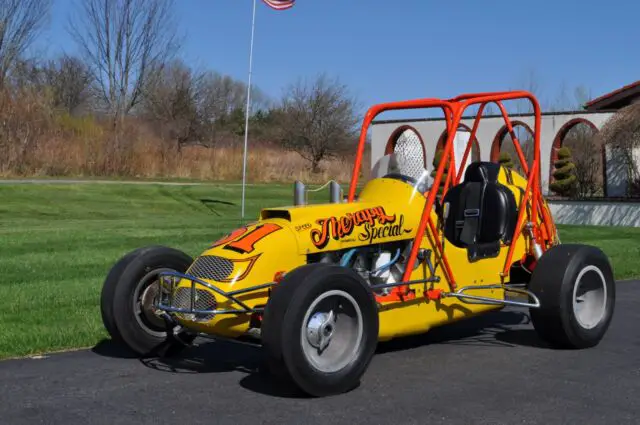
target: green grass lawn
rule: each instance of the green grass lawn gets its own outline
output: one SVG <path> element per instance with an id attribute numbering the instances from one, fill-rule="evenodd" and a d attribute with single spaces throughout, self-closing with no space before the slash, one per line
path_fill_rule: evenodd
<path id="1" fill-rule="evenodd" d="M 103 280 L 109 269 L 122 255 L 138 247 L 150 244 L 163 244 L 178 248 L 194 256 L 225 232 L 239 225 L 241 187 L 226 185 L 180 186 L 93 184 L 0 184 L 0 303 L 0 358 L 93 345 L 106 336 L 99 313 L 99 296 Z M 562 242 L 581 242 L 599 245 L 611 256 L 618 279 L 640 276 L 640 263 L 628 260 L 640 258 L 640 229 L 560 226 Z M 292 185 L 270 185 L 251 185 L 247 189 L 247 218 L 256 218 L 261 207 L 290 204 L 292 197 Z M 329 194 L 319 193 L 311 195 L 324 200 Z"/>

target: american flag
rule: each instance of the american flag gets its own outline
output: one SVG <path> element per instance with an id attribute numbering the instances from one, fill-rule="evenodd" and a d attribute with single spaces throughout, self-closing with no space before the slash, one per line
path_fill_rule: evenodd
<path id="1" fill-rule="evenodd" d="M 264 0 L 262 1 L 270 7 L 276 10 L 283 10 L 288 9 L 294 6 L 295 0 Z"/>

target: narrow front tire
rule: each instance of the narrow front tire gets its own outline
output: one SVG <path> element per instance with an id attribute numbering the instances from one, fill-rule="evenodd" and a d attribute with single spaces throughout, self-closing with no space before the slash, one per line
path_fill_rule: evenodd
<path id="1" fill-rule="evenodd" d="M 161 246 L 152 246 L 138 249 L 121 258 L 112 268 L 104 282 L 101 297 L 101 312 L 104 326 L 114 342 L 121 344 L 140 356 L 163 356 L 176 353 L 195 339 L 195 335 L 190 333 L 179 327 L 173 327 L 155 311 L 153 302 L 160 287 L 158 274 L 163 271 L 174 271 L 184 273 L 192 263 L 192 258 L 179 250 Z"/>
<path id="2" fill-rule="evenodd" d="M 274 289 L 265 309 L 262 327 L 262 340 L 269 367 L 276 375 L 293 383 L 309 395 L 318 397 L 338 394 L 352 390 L 358 385 L 374 354 L 377 344 L 379 321 L 377 309 L 372 291 L 359 275 L 352 270 L 335 265 L 313 264 L 303 266 L 289 273 Z"/>

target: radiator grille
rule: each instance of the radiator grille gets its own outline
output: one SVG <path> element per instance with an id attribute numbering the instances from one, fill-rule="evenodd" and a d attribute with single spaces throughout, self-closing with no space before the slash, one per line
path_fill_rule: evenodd
<path id="1" fill-rule="evenodd" d="M 208 311 L 217 309 L 217 301 L 213 294 L 206 290 L 196 289 L 195 292 L 195 297 L 194 310 L 206 310 Z M 175 292 L 173 298 L 173 307 L 191 310 L 191 287 L 179 287 Z M 212 319 L 216 315 L 212 314 L 195 314 L 175 313 L 186 320 L 199 321 L 207 321 Z"/>
<path id="2" fill-rule="evenodd" d="M 228 278 L 233 271 L 234 267 L 232 262 L 226 258 L 215 256 L 201 256 L 196 259 L 187 272 L 188 274 L 201 279 L 205 279 L 217 281 L 222 281 Z"/>

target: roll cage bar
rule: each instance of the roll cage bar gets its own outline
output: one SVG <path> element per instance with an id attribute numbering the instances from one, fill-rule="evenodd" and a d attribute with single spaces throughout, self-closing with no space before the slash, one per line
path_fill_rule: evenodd
<path id="1" fill-rule="evenodd" d="M 354 202 L 359 175 L 361 169 L 367 131 L 372 122 L 380 113 L 393 110 L 435 108 L 441 109 L 445 117 L 447 129 L 443 153 L 431 189 L 424 195 L 427 199 L 407 263 L 402 281 L 408 283 L 420 248 L 420 244 L 428 226 L 432 239 L 433 245 L 444 269 L 451 292 L 456 290 L 456 280 L 448 261 L 431 215 L 445 168 L 445 164 L 449 161 L 449 172 L 443 188 L 442 198 L 449 188 L 459 184 L 477 132 L 485 107 L 492 102 L 499 108 L 511 138 L 527 182 L 526 190 L 521 199 L 521 206 L 531 201 L 530 218 L 525 224 L 525 213 L 528 208 L 520 208 L 513 238 L 514 242 L 525 231 L 529 233 L 528 255 L 537 258 L 536 249 L 544 252 L 552 245 L 556 232 L 549 213 L 544 206 L 540 184 L 540 144 L 541 112 L 539 103 L 532 93 L 525 91 L 506 91 L 465 94 L 447 100 L 432 98 L 418 99 L 373 105 L 367 112 L 362 125 L 347 202 Z M 509 116 L 502 102 L 519 99 L 529 100 L 533 106 L 535 119 L 534 132 L 534 159 L 529 168 Z M 465 111 L 472 105 L 480 105 L 463 156 L 460 167 L 456 168 L 453 152 L 453 139 Z M 515 243 L 511 243 L 503 269 L 500 275 L 502 285 L 509 273 L 514 253 Z M 394 289 L 399 296 L 408 293 L 408 285 L 400 285 Z"/>

